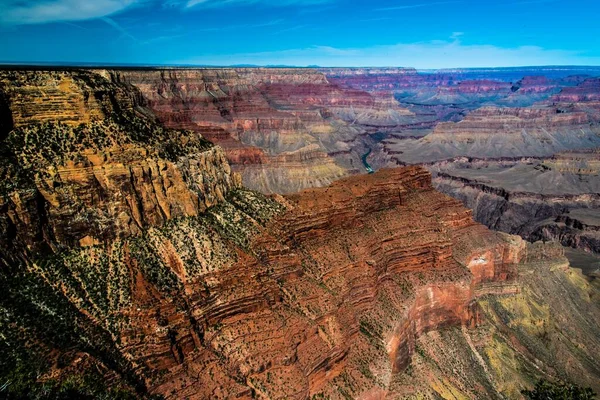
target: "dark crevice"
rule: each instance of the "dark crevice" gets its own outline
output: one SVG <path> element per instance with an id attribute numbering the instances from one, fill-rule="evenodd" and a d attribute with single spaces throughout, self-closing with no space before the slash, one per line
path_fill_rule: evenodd
<path id="1" fill-rule="evenodd" d="M 8 95 L 0 89 L 0 141 L 4 141 L 8 135 L 8 133 L 14 129 L 14 123 L 10 106 Z"/>

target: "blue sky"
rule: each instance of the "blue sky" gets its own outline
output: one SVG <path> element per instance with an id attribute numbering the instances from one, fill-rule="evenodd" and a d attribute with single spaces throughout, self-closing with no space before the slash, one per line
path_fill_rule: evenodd
<path id="1" fill-rule="evenodd" d="M 596 0 L 438 0 L 367 0 L 0 0 L 0 62 L 30 62 L 147 64 L 152 65 L 167 64 L 230 65 L 237 64 L 319 66 L 405 66 L 423 68 L 477 67 L 541 65 L 600 65 L 600 2 Z"/>

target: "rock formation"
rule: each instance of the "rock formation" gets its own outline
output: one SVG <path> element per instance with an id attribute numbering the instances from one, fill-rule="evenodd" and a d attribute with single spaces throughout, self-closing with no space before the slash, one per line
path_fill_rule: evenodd
<path id="1" fill-rule="evenodd" d="M 593 252 L 600 252 L 600 245 L 598 233 L 600 200 L 599 160 L 597 150 L 564 152 L 543 160 L 530 158 L 499 161 L 474 160 L 470 161 L 465 159 L 443 164 L 436 164 L 431 167 L 436 174 L 434 181 L 436 188 L 460 200 L 473 211 L 475 219 L 493 229 L 520 235 L 529 240 L 555 240 L 566 246 L 582 249 Z"/>
<path id="2" fill-rule="evenodd" d="M 160 225 L 173 218 L 196 215 L 223 200 L 228 191 L 240 185 L 239 178 L 231 170 L 221 149 L 197 135 L 164 129 L 145 116 L 150 112 L 137 103 L 136 93 L 110 83 L 97 75 L 79 72 L 69 73 L 60 72 L 48 73 L 3 73 L 0 83 L 4 88 L 4 95 L 9 103 L 15 128 L 4 140 L 2 151 L 1 188 L 2 227 L 15 234 L 2 244 L 17 248 L 70 247 L 77 243 L 88 245 L 137 234 L 147 225 Z"/>
<path id="3" fill-rule="evenodd" d="M 585 80 L 578 85 L 573 87 L 569 87 L 565 88 L 551 99 L 554 101 L 564 103 L 596 102 L 600 101 L 600 79 L 596 78 L 591 78 Z"/>
<path id="4" fill-rule="evenodd" d="M 309 187 L 324 186 L 341 177 L 366 171 L 360 158 L 371 149 L 371 157 L 375 167 L 429 162 L 463 156 L 486 158 L 530 156 L 549 156 L 560 151 L 598 146 L 599 108 L 593 104 L 594 80 L 581 75 L 563 76 L 552 70 L 444 71 L 421 73 L 411 69 L 393 68 L 367 69 L 362 68 L 294 69 L 237 68 L 233 69 L 183 69 L 100 71 L 114 82 L 139 89 L 142 97 L 161 122 L 172 128 L 190 129 L 222 146 L 233 169 L 241 173 L 245 185 L 266 193 L 292 192 Z M 569 103 L 569 93 L 588 93 L 575 98 Z M 586 107 L 578 107 L 585 97 Z"/>
<path id="5" fill-rule="evenodd" d="M 144 397 L 156 394 L 168 398 L 396 398 L 413 391 L 444 397 L 448 390 L 471 399 L 518 395 L 518 388 L 529 386 L 543 373 L 599 388 L 597 303 L 586 302 L 587 325 L 570 314 L 595 292 L 567 267 L 559 248 L 529 245 L 518 237 L 490 231 L 472 220 L 472 213 L 457 201 L 434 190 L 428 170 L 415 166 L 344 178 L 324 188 L 308 189 L 295 194 L 266 196 L 242 187 L 237 174 L 231 171 L 223 152 L 194 131 L 166 129 L 156 122 L 142 94 L 117 72 L 34 72 L 4 72 L 1 79 L 2 98 L 10 113 L 10 132 L 2 138 L 0 207 L 1 311 L 0 370 L 9 390 L 26 393 L 43 382 L 72 382 L 82 376 L 99 376 L 107 390 L 123 390 Z M 552 325 L 548 350 L 537 354 L 539 323 L 531 326 L 534 317 L 550 324 L 549 315 L 537 312 L 559 298 L 539 299 L 538 290 L 551 293 L 557 285 L 574 300 L 556 308 L 555 318 L 566 318 L 567 326 Z M 430 367 L 435 348 L 454 349 L 477 363 L 464 363 L 459 370 L 440 360 L 431 374 L 411 375 Z M 303 163 L 303 153 L 291 153 L 281 162 Z M 530 275 L 543 275 L 545 284 L 534 288 Z M 527 372 L 509 388 L 504 387 L 523 367 Z M 264 79 L 266 71 L 246 72 L 253 79 Z M 519 347 L 501 352 L 496 348 L 509 342 Z M 458 346 L 452 345 L 457 331 L 465 340 Z M 513 357 L 513 368 L 504 368 L 505 357 Z M 526 306 L 511 302 L 519 292 Z M 27 119 L 28 105 L 38 110 Z M 558 337 L 568 334 L 569 341 L 559 343 Z"/>
<path id="6" fill-rule="evenodd" d="M 519 266 L 519 294 L 511 296 L 489 296 L 480 298 L 477 302 L 480 312 L 478 326 L 474 329 L 454 327 L 445 330 L 429 332 L 418 339 L 410 370 L 395 378 L 389 397 L 425 396 L 447 398 L 480 398 L 493 399 L 520 398 L 520 388 L 527 385 L 528 377 L 538 374 L 542 370 L 551 376 L 557 374 L 561 376 L 578 375 L 591 385 L 598 379 L 589 375 L 588 368 L 597 363 L 597 358 L 588 355 L 598 351 L 599 342 L 592 318 L 598 318 L 598 292 L 578 270 L 570 269 L 560 247 L 538 243 L 529 247 L 526 261 Z M 583 347 L 587 350 L 574 357 L 570 349 Z M 569 361 L 556 363 L 556 359 Z"/>
<path id="7" fill-rule="evenodd" d="M 416 140 L 388 139 L 383 144 L 383 151 L 394 156 L 397 161 L 408 163 L 427 163 L 461 157 L 469 157 L 489 159 L 528 157 L 548 157 L 559 152 L 576 149 L 594 148 L 600 145 L 600 128 L 591 121 L 590 117 L 586 112 L 547 106 L 548 107 L 510 108 L 486 107 L 469 112 L 465 118 L 459 122 L 446 122 L 438 124 L 432 133 L 421 139 Z"/>
<path id="8" fill-rule="evenodd" d="M 161 122 L 169 127 L 190 129 L 221 145 L 224 149 L 234 169 L 240 172 L 246 184 L 266 192 L 292 192 L 302 188 L 326 185 L 352 171 L 351 162 L 360 168 L 359 155 L 340 164 L 328 154 L 340 152 L 350 154 L 347 142 L 353 140 L 359 132 L 337 117 L 337 110 L 351 108 L 362 114 L 375 107 L 378 101 L 366 92 L 345 90 L 329 83 L 324 75 L 317 71 L 305 69 L 224 69 L 216 70 L 112 71 L 108 72 L 113 81 L 137 87 Z"/>

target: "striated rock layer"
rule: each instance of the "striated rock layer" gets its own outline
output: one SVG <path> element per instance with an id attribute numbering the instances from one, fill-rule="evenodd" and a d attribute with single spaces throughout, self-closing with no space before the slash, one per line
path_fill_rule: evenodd
<path id="1" fill-rule="evenodd" d="M 27 273 L 44 278 L 43 287 L 62 294 L 91 327 L 106 333 L 102 346 L 112 348 L 116 355 L 104 355 L 93 347 L 78 347 L 73 359 L 89 358 L 118 376 L 141 381 L 145 390 L 171 398 L 308 398 L 313 396 L 362 398 L 403 393 L 397 382 L 410 365 L 420 336 L 443 327 L 478 327 L 484 320 L 477 299 L 486 295 L 511 295 L 519 292 L 518 269 L 528 252 L 525 243 L 518 237 L 494 233 L 473 222 L 469 211 L 431 187 L 429 174 L 421 168 L 409 167 L 340 181 L 327 188 L 310 190 L 283 198 L 270 199 L 242 189 L 231 192 L 226 201 L 201 216 L 174 220 L 161 227 L 150 228 L 140 236 L 67 251 L 46 262 L 26 267 Z M 4 288 L 23 302 L 28 302 L 28 281 Z M 14 329 L 24 322 L 11 321 L 6 331 L 9 340 L 18 340 Z M 62 315 L 62 308 L 39 309 L 42 323 L 47 312 Z M 469 397 L 480 398 L 493 389 L 480 387 Z M 569 378 L 586 385 L 593 381 L 568 373 Z M 584 366 L 586 377 L 597 377 L 594 367 Z M 490 378 L 492 387 L 503 384 L 502 377 Z M 61 343 L 43 342 L 56 353 Z M 14 311 L 14 305 L 5 299 L 3 306 Z M 435 386 L 423 384 L 420 389 L 437 390 Z M 522 385 L 529 385 L 534 379 L 528 376 Z M 53 370 L 53 376 L 66 372 Z"/>
<path id="2" fill-rule="evenodd" d="M 396 107 L 390 112 L 367 92 L 344 89 L 330 83 L 322 73 L 309 69 L 241 69 L 203 69 L 140 71 L 107 71 L 113 81 L 135 86 L 142 94 L 160 121 L 169 127 L 191 129 L 214 141 L 223 147 L 233 167 L 241 173 L 245 184 L 266 192 L 291 192 L 308 187 L 326 185 L 361 168 L 359 155 L 349 153 L 349 144 L 361 131 L 345 123 L 342 117 L 351 118 L 342 111 L 352 109 L 367 119 L 372 118 L 393 119 L 409 112 Z M 345 152 L 349 159 L 339 163 L 329 154 Z"/>
<path id="3" fill-rule="evenodd" d="M 377 174 L 339 182 L 326 189 L 310 190 L 275 202 L 243 190 L 232 193 L 226 201 L 199 218 L 173 220 L 164 227 L 150 228 L 141 236 L 63 252 L 53 261 L 28 267 L 29 273 L 44 275 L 48 286 L 60 291 L 97 326 L 109 333 L 116 347 L 151 392 L 190 398 L 225 397 L 254 394 L 271 398 L 303 398 L 324 392 L 336 397 L 344 389 L 354 398 L 387 381 L 409 364 L 416 338 L 424 332 L 451 324 L 476 325 L 477 317 L 473 304 L 475 296 L 487 292 L 485 282 L 501 282 L 515 277 L 515 264 L 523 257 L 525 245 L 519 238 L 499 236 L 472 222 L 469 211 L 432 189 L 429 175 L 421 168 L 382 171 Z M 492 286 L 491 291 L 511 292 L 511 287 Z M 95 281 L 104 274 L 111 279 Z"/>
<path id="4" fill-rule="evenodd" d="M 430 167 L 435 173 L 434 184 L 437 189 L 460 200 L 473 211 L 475 219 L 493 229 L 519 235 L 531 241 L 542 240 L 558 241 L 564 245 L 592 252 L 600 252 L 599 230 L 600 220 L 600 188 L 598 151 L 593 150 L 560 153 L 548 159 L 521 159 L 498 161 L 474 160 L 475 161 L 460 160 L 450 163 L 435 164 Z"/>
<path id="5" fill-rule="evenodd" d="M 372 168 L 444 160 L 462 156 L 473 156 L 490 158 L 524 156 L 548 156 L 560 151 L 598 146 L 598 104 L 593 101 L 597 87 L 594 80 L 582 75 L 564 77 L 568 72 L 532 69 L 497 71 L 441 71 L 425 73 L 399 68 L 364 69 L 360 68 L 296 69 L 292 68 L 226 68 L 220 69 L 106 70 L 93 70 L 118 84 L 137 91 L 158 119 L 168 127 L 190 129 L 223 147 L 233 169 L 241 173 L 245 185 L 266 193 L 289 193 L 309 187 L 324 186 L 339 178 L 368 170 L 360 158 L 371 150 Z"/>
<path id="6" fill-rule="evenodd" d="M 511 296 L 484 296 L 477 300 L 480 320 L 476 328 L 453 327 L 445 330 L 429 332 L 418 339 L 411 367 L 394 378 L 388 398 L 418 398 L 423 395 L 432 398 L 461 398 L 512 399 L 521 397 L 520 391 L 523 386 L 527 386 L 541 372 L 550 376 L 579 376 L 580 381 L 597 388 L 597 379 L 594 375 L 598 368 L 597 354 L 600 344 L 596 323 L 592 321 L 598 317 L 598 288 L 590 284 L 580 271 L 570 268 L 559 246 L 539 243 L 529 246 L 527 257 L 519 267 L 519 294 Z"/>
<path id="7" fill-rule="evenodd" d="M 562 258 L 561 250 L 531 247 L 518 237 L 493 232 L 472 220 L 472 213 L 457 201 L 435 190 L 426 169 L 414 166 L 341 179 L 327 187 L 268 197 L 242 187 L 220 148 L 205 140 L 197 131 L 164 129 L 154 118 L 139 90 L 109 73 L 69 72 L 8 72 L 1 74 L 2 100 L 11 114 L 0 152 L 0 292 L 0 376 L 4 390 L 27 396 L 39 384 L 80 382 L 85 391 L 89 376 L 98 378 L 106 390 L 124 390 L 142 398 L 157 394 L 166 398 L 391 398 L 422 392 L 446 396 L 444 382 L 471 381 L 476 385 L 451 390 L 468 398 L 489 398 L 504 392 L 505 374 L 536 364 L 507 393 L 512 396 L 544 373 L 597 387 L 600 368 L 595 357 L 599 330 L 596 317 L 585 325 L 567 317 L 580 302 L 564 303 L 556 317 L 571 321 L 565 331 L 586 349 L 556 343 L 563 332 L 559 326 L 553 327 L 551 343 L 557 344 L 537 363 L 535 352 L 522 353 L 514 369 L 497 368 L 493 347 L 516 331 L 527 349 L 538 330 L 518 331 L 534 318 L 520 307 L 508 321 L 500 308 L 488 309 L 486 299 L 509 298 L 523 291 L 521 274 L 546 274 L 544 267 Z M 466 339 L 483 327 L 502 327 L 502 338 L 468 339 L 462 349 L 479 361 L 458 370 L 440 363 L 431 380 L 404 380 L 436 346 L 422 344 L 442 329 L 461 329 Z M 565 293 L 580 296 L 591 316 L 598 314 L 588 282 L 578 281 Z M 308 151 L 285 154 L 281 162 L 300 163 L 312 154 Z M 37 117 L 25 118 L 21 105 L 34 104 Z M 562 275 L 548 281 L 545 294 L 564 281 Z M 44 100 L 66 106 L 48 108 Z M 513 309 L 508 299 L 502 307 Z M 264 80 L 264 70 L 255 73 Z"/>
<path id="8" fill-rule="evenodd" d="M 600 143 L 600 128 L 593 121 L 589 113 L 571 108 L 562 108 L 554 106 L 542 106 L 526 108 L 506 108 L 486 107 L 470 112 L 461 122 L 444 122 L 437 125 L 431 134 L 418 140 L 387 139 L 382 145 L 382 152 L 398 162 L 405 163 L 427 163 L 463 157 L 472 157 L 482 159 L 493 159 L 531 157 L 550 157 L 556 153 L 576 149 L 586 149 L 598 147 Z"/>
<path id="9" fill-rule="evenodd" d="M 160 225 L 173 218 L 197 215 L 223 200 L 228 191 L 240 186 L 240 178 L 231 171 L 222 150 L 198 135 L 165 129 L 147 117 L 149 111 L 139 103 L 139 94 L 95 75 L 81 72 L 15 73 L 7 72 L 0 76 L 0 85 L 9 104 L 15 129 L 4 139 L 2 151 L 0 194 L 1 224 L 10 235 L 3 244 L 16 249 L 20 247 L 30 249 L 71 247 L 77 244 L 88 245 L 122 237 L 140 234 L 146 226 Z M 31 116 L 24 120 L 24 107 Z"/>

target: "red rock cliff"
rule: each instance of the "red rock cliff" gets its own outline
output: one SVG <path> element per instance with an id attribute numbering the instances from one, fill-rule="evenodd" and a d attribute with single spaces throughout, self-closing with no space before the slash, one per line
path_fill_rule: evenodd
<path id="1" fill-rule="evenodd" d="M 483 292 L 514 291 L 513 286 L 496 285 L 514 279 L 515 267 L 525 250 L 522 240 L 493 233 L 472 221 L 470 211 L 432 189 L 429 174 L 422 168 L 410 167 L 342 180 L 327 188 L 310 190 L 273 201 L 245 191 L 237 192 L 220 206 L 210 209 L 205 218 L 175 220 L 164 228 L 151 228 L 143 236 L 71 252 L 65 271 L 86 282 L 81 269 L 86 261 L 92 271 L 115 271 L 119 275 L 121 291 L 95 292 L 84 283 L 84 300 L 78 307 L 102 325 L 114 320 L 107 328 L 118 341 L 118 349 L 144 379 L 150 391 L 172 398 L 204 398 L 249 397 L 251 393 L 268 398 L 306 398 L 319 393 L 337 397 L 341 389 L 358 398 L 373 389 L 389 385 L 394 375 L 408 366 L 416 338 L 423 333 L 444 326 L 459 325 L 474 326 L 478 320 L 474 299 Z M 108 320 L 98 302 L 106 295 L 110 306 Z M 75 299 L 75 289 L 68 282 L 63 290 Z M 58 288 L 63 285 L 56 275 L 50 275 L 49 281 Z M 119 300 L 124 289 L 130 301 Z"/>

